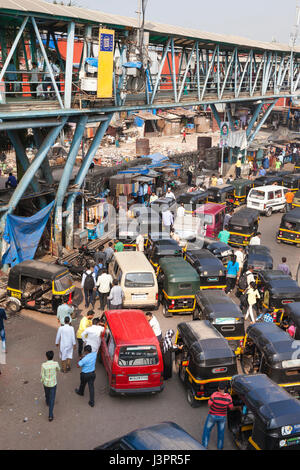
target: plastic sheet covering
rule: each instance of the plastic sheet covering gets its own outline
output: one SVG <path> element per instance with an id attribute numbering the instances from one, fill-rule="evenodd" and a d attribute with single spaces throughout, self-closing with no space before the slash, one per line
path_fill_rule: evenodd
<path id="1" fill-rule="evenodd" d="M 2 263 L 14 266 L 23 261 L 33 259 L 51 212 L 56 201 L 51 203 L 36 214 L 28 218 L 11 215 L 7 215 L 6 225 L 3 237 L 5 241 L 9 244 L 9 248 L 4 254 L 2 258 Z"/>

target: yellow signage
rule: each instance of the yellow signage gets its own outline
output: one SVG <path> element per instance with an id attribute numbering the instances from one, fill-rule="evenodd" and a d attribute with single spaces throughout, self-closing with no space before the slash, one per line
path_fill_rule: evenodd
<path id="1" fill-rule="evenodd" d="M 113 95 L 113 70 L 114 48 L 114 31 L 107 29 L 99 29 L 99 44 L 98 67 L 97 98 L 111 98 Z"/>

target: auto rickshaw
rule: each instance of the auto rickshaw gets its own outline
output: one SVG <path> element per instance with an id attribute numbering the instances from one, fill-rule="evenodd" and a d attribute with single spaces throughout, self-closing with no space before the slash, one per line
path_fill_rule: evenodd
<path id="1" fill-rule="evenodd" d="M 152 232 L 149 232 L 147 238 L 146 236 L 145 245 L 145 254 L 148 255 L 149 251 L 151 251 L 153 247 L 154 242 L 155 242 L 158 240 L 170 240 L 171 238 L 169 233 L 160 231 L 151 231 Z"/>
<path id="2" fill-rule="evenodd" d="M 284 310 L 280 319 L 280 323 L 279 326 L 285 330 L 289 327 L 289 326 L 294 325 L 295 329 L 295 332 L 294 339 L 298 341 L 300 340 L 300 302 L 295 302 L 285 306 Z"/>
<path id="3" fill-rule="evenodd" d="M 237 179 L 231 184 L 234 188 L 234 206 L 240 206 L 246 204 L 248 195 L 250 190 L 254 187 L 253 181 L 251 181 L 247 179 Z"/>
<path id="4" fill-rule="evenodd" d="M 288 304 L 300 301 L 300 288 L 295 280 L 293 280 L 290 276 L 285 274 L 281 271 L 273 271 L 260 271 L 258 274 L 258 286 L 261 293 L 263 307 L 273 311 L 273 317 L 275 322 L 279 325 L 281 315 Z"/>
<path id="5" fill-rule="evenodd" d="M 256 275 L 263 270 L 273 270 L 273 258 L 271 255 L 270 249 L 268 247 L 260 245 L 255 245 L 253 246 L 249 246 L 247 254 L 245 260 L 242 273 L 247 272 L 251 267 L 253 270 L 253 274 Z"/>
<path id="6" fill-rule="evenodd" d="M 230 297 L 222 291 L 201 291 L 196 294 L 196 307 L 195 309 L 194 318 L 198 317 L 201 320 L 208 320 L 222 335 L 228 342 L 230 346 L 237 356 L 241 354 L 241 349 L 243 345 L 245 336 L 244 315 L 236 303 L 232 301 Z"/>
<path id="7" fill-rule="evenodd" d="M 295 195 L 292 205 L 293 208 L 300 208 L 300 191 L 297 191 L 295 194 Z"/>
<path id="8" fill-rule="evenodd" d="M 176 200 L 173 198 L 163 197 L 158 199 L 151 203 L 150 208 L 160 214 L 165 211 L 170 210 L 174 215 L 176 212 L 177 207 Z"/>
<path id="9" fill-rule="evenodd" d="M 195 295 L 199 290 L 200 282 L 200 278 L 196 270 L 192 268 L 190 264 L 181 257 L 167 257 L 161 259 L 158 275 L 159 299 L 162 304 L 163 315 L 166 317 L 172 317 L 174 313 L 185 314 L 193 314 L 195 307 Z"/>
<path id="10" fill-rule="evenodd" d="M 293 158 L 295 164 L 294 169 L 296 171 L 300 170 L 300 157 L 299 155 Z"/>
<path id="11" fill-rule="evenodd" d="M 205 238 L 203 248 L 208 250 L 221 261 L 225 268 L 226 267 L 227 267 L 228 262 L 231 260 L 231 256 L 235 253 L 234 252 L 233 248 L 226 244 L 209 238 Z"/>
<path id="12" fill-rule="evenodd" d="M 208 188 L 208 195 L 207 202 L 212 203 L 221 204 L 226 206 L 226 211 L 229 212 L 234 208 L 234 190 L 235 190 L 233 185 L 219 185 L 221 186 L 217 186 Z"/>
<path id="13" fill-rule="evenodd" d="M 280 387 L 264 374 L 258 374 L 254 375 L 238 375 L 232 378 L 231 383 L 231 393 L 234 406 L 241 408 L 228 411 L 228 427 L 233 437 L 235 443 L 240 450 L 287 450 L 291 449 L 296 450 L 300 449 L 300 403 L 288 393 Z"/>
<path id="14" fill-rule="evenodd" d="M 149 241 L 149 244 L 147 248 L 147 256 L 155 271 L 157 275 L 160 269 L 160 259 L 168 257 L 168 258 L 177 257 L 183 257 L 183 250 L 177 242 L 171 238 L 161 239 L 154 240 L 152 237 Z"/>
<path id="15" fill-rule="evenodd" d="M 277 238 L 278 243 L 285 242 L 289 244 L 295 244 L 300 249 L 300 206 L 283 215 L 280 226 L 278 231 Z"/>
<path id="16" fill-rule="evenodd" d="M 294 173 L 289 175 L 288 175 L 283 178 L 283 186 L 290 189 L 292 191 L 296 193 L 300 188 L 300 173 Z"/>
<path id="17" fill-rule="evenodd" d="M 22 262 L 11 268 L 8 276 L 6 309 L 10 313 L 16 313 L 23 308 L 34 310 L 44 313 L 56 315 L 57 307 L 65 301 L 72 301 L 75 293 L 75 288 L 72 277 L 69 271 L 66 267 L 34 260 L 28 260 Z"/>
<path id="18" fill-rule="evenodd" d="M 245 374 L 264 373 L 277 384 L 286 389 L 290 394 L 296 398 L 300 398 L 300 359 L 297 358 L 298 354 L 294 346 L 294 341 L 289 334 L 273 323 L 262 322 L 254 324 L 248 327 L 245 338 L 241 358 L 241 366 Z"/>
<path id="19" fill-rule="evenodd" d="M 256 235 L 258 231 L 259 221 L 259 212 L 253 209 L 243 208 L 232 216 L 228 226 L 228 230 L 230 233 L 229 245 L 240 246 L 249 246 L 252 237 Z"/>
<path id="20" fill-rule="evenodd" d="M 274 171 L 272 172 L 268 172 L 266 176 L 261 176 L 254 179 L 253 183 L 253 187 L 267 186 L 277 184 L 280 186 L 284 186 L 283 183 L 283 178 L 292 173 L 289 171 L 280 171 L 278 172 Z"/>
<path id="21" fill-rule="evenodd" d="M 183 345 L 183 349 L 176 355 L 176 362 L 178 369 L 179 378 L 183 382 L 187 389 L 187 401 L 192 407 L 196 407 L 200 405 L 201 401 L 209 400 L 211 395 L 218 390 L 218 386 L 221 381 L 226 383 L 229 388 L 231 378 L 237 374 L 237 365 L 236 358 L 225 339 L 214 327 L 209 321 L 200 321 L 196 322 L 180 323 L 177 328 L 176 344 L 180 346 Z"/>
<path id="22" fill-rule="evenodd" d="M 182 204 L 182 202 L 185 206 L 185 210 L 186 214 L 192 214 L 198 207 L 207 202 L 208 195 L 208 191 L 193 191 L 195 192 L 181 194 L 181 195 L 177 197 L 176 201 L 178 206 Z"/>
<path id="23" fill-rule="evenodd" d="M 225 289 L 227 284 L 226 283 L 226 270 L 222 262 L 215 256 L 209 251 L 204 249 L 200 250 L 196 249 L 187 251 L 184 257 L 188 262 L 198 273 L 200 277 L 200 290 L 215 289 Z"/>

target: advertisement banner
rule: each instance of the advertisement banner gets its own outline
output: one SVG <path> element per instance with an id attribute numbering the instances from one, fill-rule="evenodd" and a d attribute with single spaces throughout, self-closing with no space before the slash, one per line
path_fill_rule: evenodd
<path id="1" fill-rule="evenodd" d="M 229 123 L 227 122 L 221 122 L 220 131 L 220 148 L 228 147 L 229 133 L 229 128 L 230 130 Z"/>
<path id="2" fill-rule="evenodd" d="M 113 70 L 114 48 L 114 31 L 107 29 L 99 29 L 99 44 L 98 67 L 97 96 L 99 98 L 112 98 L 113 94 Z"/>

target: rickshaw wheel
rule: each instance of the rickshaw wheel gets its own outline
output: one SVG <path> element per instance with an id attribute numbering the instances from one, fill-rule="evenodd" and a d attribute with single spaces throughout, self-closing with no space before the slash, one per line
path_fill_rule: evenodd
<path id="1" fill-rule="evenodd" d="M 9 300 L 6 304 L 6 308 L 10 314 L 15 314 L 19 312 L 21 308 L 21 307 L 17 302 L 13 300 Z"/>
<path id="2" fill-rule="evenodd" d="M 173 316 L 172 313 L 169 312 L 167 307 L 164 301 L 162 304 L 163 314 L 163 315 L 165 318 L 169 318 Z"/>
<path id="3" fill-rule="evenodd" d="M 245 355 L 246 354 L 241 354 L 240 362 L 242 369 L 242 370 L 245 375 L 249 375 L 249 374 L 253 373 L 253 368 L 248 370 L 246 370 L 245 363 L 245 359 L 244 361 Z"/>
<path id="4" fill-rule="evenodd" d="M 194 308 L 196 309 L 193 312 L 193 321 L 196 321 L 200 320 L 200 313 L 198 308 Z"/>
<path id="5" fill-rule="evenodd" d="M 196 408 L 200 406 L 200 403 L 194 398 L 194 394 L 193 390 L 191 386 L 188 386 L 187 391 L 187 400 L 189 404 L 192 408 Z"/>

